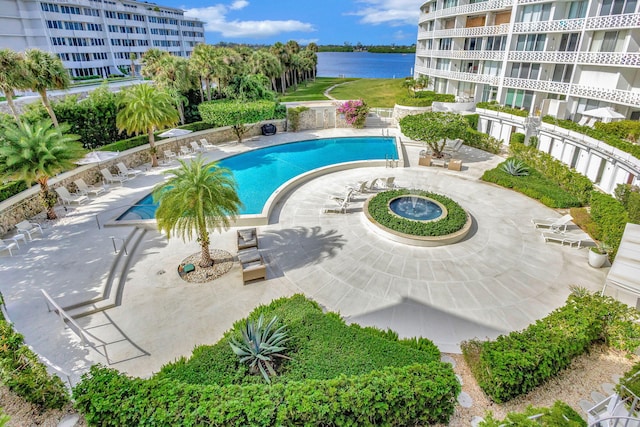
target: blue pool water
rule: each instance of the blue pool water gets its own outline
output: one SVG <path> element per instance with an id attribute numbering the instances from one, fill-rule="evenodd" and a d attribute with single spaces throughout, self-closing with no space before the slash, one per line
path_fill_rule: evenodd
<path id="1" fill-rule="evenodd" d="M 266 202 L 273 192 L 284 183 L 294 177 L 317 168 L 345 162 L 391 158 L 398 159 L 394 138 L 372 137 L 355 137 L 353 138 L 334 138 L 303 141 L 262 148 L 223 159 L 219 162 L 220 166 L 230 169 L 233 173 L 238 185 L 238 193 L 243 206 L 239 214 L 260 214 Z M 126 220 L 153 219 L 157 205 L 153 203 L 151 193 L 138 202 L 116 220 Z"/>

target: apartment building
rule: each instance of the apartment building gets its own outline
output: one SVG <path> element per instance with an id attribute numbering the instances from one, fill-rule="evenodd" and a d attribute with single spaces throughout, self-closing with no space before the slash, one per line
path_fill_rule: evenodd
<path id="1" fill-rule="evenodd" d="M 429 0 L 422 4 L 420 14 L 415 69 L 416 76 L 427 75 L 438 92 L 454 94 L 462 101 L 496 101 L 502 104 L 527 110 L 531 113 L 549 114 L 578 121 L 583 111 L 606 106 L 611 107 L 629 119 L 640 120 L 640 14 L 637 0 L 490 0 L 486 1 L 466 0 Z"/>
<path id="2" fill-rule="evenodd" d="M 37 48 L 57 54 L 73 77 L 97 75 L 104 77 L 114 74 L 129 73 L 132 66 L 138 74 L 140 70 L 140 56 L 150 48 L 158 48 L 179 56 L 188 57 L 198 43 L 205 43 L 203 22 L 196 19 L 185 18 L 183 10 L 142 1 L 128 0 L 0 0 L 0 47 L 21 51 L 31 48 Z"/>

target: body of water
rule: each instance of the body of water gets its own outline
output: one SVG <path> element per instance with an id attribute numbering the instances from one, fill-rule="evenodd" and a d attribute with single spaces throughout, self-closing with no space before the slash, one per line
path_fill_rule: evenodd
<path id="1" fill-rule="evenodd" d="M 362 52 L 318 52 L 318 77 L 346 77 L 369 78 L 405 78 L 413 75 L 413 70 L 415 63 L 415 54 L 376 53 Z"/>
<path id="2" fill-rule="evenodd" d="M 240 214 L 260 214 L 267 200 L 275 190 L 291 178 L 317 168 L 345 162 L 392 158 L 397 160 L 398 156 L 394 138 L 386 137 L 351 137 L 309 140 L 267 147 L 250 151 L 222 159 L 218 164 L 232 171 L 238 185 L 238 195 L 243 204 Z M 116 220 L 129 220 L 154 219 L 157 206 L 149 193 Z"/>

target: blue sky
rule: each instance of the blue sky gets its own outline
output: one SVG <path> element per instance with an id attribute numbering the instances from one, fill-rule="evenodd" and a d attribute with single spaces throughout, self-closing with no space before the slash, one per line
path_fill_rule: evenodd
<path id="1" fill-rule="evenodd" d="M 375 44 L 389 44 L 408 45 L 416 42 L 417 24 L 420 6 L 424 0 L 230 0 L 226 1 L 210 0 L 188 0 L 178 6 L 176 3 L 156 0 L 158 4 L 174 5 L 185 10 L 188 16 L 196 17 L 205 22 L 206 42 L 214 44 L 221 41 L 230 42 L 264 44 L 272 44 L 277 41 L 295 40 L 304 45 L 310 42 L 325 44 L 361 43 L 366 45 Z"/>

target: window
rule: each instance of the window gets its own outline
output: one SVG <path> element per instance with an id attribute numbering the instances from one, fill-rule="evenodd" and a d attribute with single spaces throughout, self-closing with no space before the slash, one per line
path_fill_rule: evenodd
<path id="1" fill-rule="evenodd" d="M 531 91 L 520 90 L 512 89 L 508 89 L 505 101 L 505 105 L 510 106 L 514 108 L 521 108 L 526 110 L 530 110 L 533 99 L 533 92 Z"/>
<path id="2" fill-rule="evenodd" d="M 67 6 L 63 5 L 59 8 L 61 8 L 61 12 L 65 14 L 75 14 L 80 15 L 81 13 L 80 8 L 71 6 Z"/>
<path id="3" fill-rule="evenodd" d="M 83 24 L 78 22 L 71 22 L 65 21 L 64 24 L 65 29 L 68 30 L 84 30 Z"/>
<path id="4" fill-rule="evenodd" d="M 485 61 L 483 65 L 483 70 L 482 74 L 488 75 L 499 76 L 500 74 L 502 63 L 501 61 Z"/>
<path id="5" fill-rule="evenodd" d="M 534 63 L 513 63 L 512 66 L 510 77 L 516 78 L 537 80 L 539 78 L 540 70 L 540 64 Z"/>
<path id="6" fill-rule="evenodd" d="M 52 45 L 57 46 L 65 45 L 67 44 L 65 38 L 59 37 L 51 37 L 51 41 Z"/>
<path id="7" fill-rule="evenodd" d="M 580 1 L 574 1 L 570 3 L 568 18 L 571 19 L 583 18 L 586 16 L 587 8 L 587 0 L 582 0 Z"/>
<path id="8" fill-rule="evenodd" d="M 69 53 L 58 53 L 57 56 L 63 61 L 68 61 L 70 60 L 70 56 Z"/>
<path id="9" fill-rule="evenodd" d="M 601 52 L 614 52 L 615 50 L 616 43 L 618 36 L 618 32 L 616 31 L 609 31 L 604 33 L 604 37 L 600 51 Z"/>
<path id="10" fill-rule="evenodd" d="M 145 20 L 144 16 L 142 15 L 135 14 L 134 13 L 133 18 L 135 21 L 144 22 Z"/>
<path id="11" fill-rule="evenodd" d="M 603 1 L 599 16 L 616 15 L 624 13 L 634 13 L 636 8 L 637 0 L 603 0 Z"/>
<path id="12" fill-rule="evenodd" d="M 578 45 L 580 38 L 580 33 L 566 33 L 562 35 L 560 43 L 559 51 L 563 51 L 572 52 L 577 51 Z"/>
<path id="13" fill-rule="evenodd" d="M 518 36 L 516 44 L 516 51 L 543 51 L 546 39 L 546 34 L 523 34 Z"/>
<path id="14" fill-rule="evenodd" d="M 58 12 L 60 11 L 58 5 L 54 4 L 46 3 L 41 3 L 41 9 L 44 11 L 54 12 Z"/>
<path id="15" fill-rule="evenodd" d="M 438 58 L 436 61 L 436 67 L 434 67 L 438 70 L 449 70 L 450 68 L 450 59 L 448 59 Z"/>
<path id="16" fill-rule="evenodd" d="M 487 44 L 486 42 L 485 50 L 496 51 L 504 51 L 506 46 L 506 36 L 489 36 L 491 37 L 487 37 Z"/>
<path id="17" fill-rule="evenodd" d="M 117 32 L 119 31 L 118 26 L 114 25 L 108 25 L 108 31 L 111 32 Z"/>
<path id="18" fill-rule="evenodd" d="M 99 17 L 100 15 L 100 11 L 95 9 L 88 8 L 84 8 L 84 14 L 88 16 L 94 16 Z"/>
<path id="19" fill-rule="evenodd" d="M 47 27 L 53 29 L 62 29 L 63 27 L 63 25 L 61 21 L 55 21 L 47 20 Z"/>
<path id="20" fill-rule="evenodd" d="M 552 77 L 552 81 L 557 82 L 569 83 L 571 81 L 571 77 L 573 70 L 573 64 L 556 64 L 554 70 Z"/>
<path id="21" fill-rule="evenodd" d="M 95 32 L 101 31 L 99 32 L 103 31 L 103 29 L 102 24 L 99 24 L 87 23 L 87 30 L 92 31 L 97 31 Z"/>
<path id="22" fill-rule="evenodd" d="M 541 4 L 526 5 L 521 9 L 519 22 L 533 22 L 548 21 L 550 16 L 551 6 L 550 2 L 549 3 Z"/>
<path id="23" fill-rule="evenodd" d="M 464 46 L 464 50 L 471 50 L 469 51 L 477 50 L 481 50 L 482 42 L 482 38 L 480 37 L 476 37 L 472 38 L 466 38 L 465 41 Z"/>
<path id="24" fill-rule="evenodd" d="M 444 39 L 440 39 L 439 46 L 439 50 L 451 50 L 452 42 L 452 38 L 442 38 Z"/>

